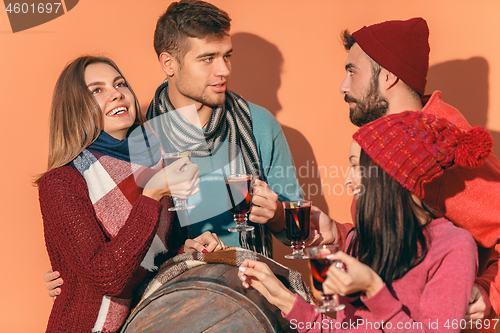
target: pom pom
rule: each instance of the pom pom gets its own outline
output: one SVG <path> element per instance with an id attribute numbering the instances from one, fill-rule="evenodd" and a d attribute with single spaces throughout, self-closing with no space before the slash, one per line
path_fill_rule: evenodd
<path id="1" fill-rule="evenodd" d="M 493 143 L 491 135 L 488 131 L 481 127 L 476 126 L 461 136 L 458 142 L 455 154 L 455 163 L 464 167 L 475 168 L 481 166 L 490 153 Z"/>

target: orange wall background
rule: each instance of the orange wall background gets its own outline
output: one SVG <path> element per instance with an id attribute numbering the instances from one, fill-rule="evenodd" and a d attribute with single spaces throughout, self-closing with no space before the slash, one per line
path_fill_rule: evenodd
<path id="1" fill-rule="evenodd" d="M 387 20 L 423 16 L 430 26 L 431 63 L 427 93 L 438 88 L 444 92 L 444 99 L 462 110 L 472 124 L 486 126 L 500 143 L 500 100 L 494 97 L 500 90 L 500 39 L 496 36 L 500 30 L 500 2 L 484 0 L 421 0 L 417 2 L 356 0 L 347 1 L 315 0 L 306 1 L 266 0 L 212 0 L 214 4 L 226 10 L 233 19 L 233 73 L 229 87 L 251 101 L 268 108 L 282 125 L 302 177 L 300 181 L 309 197 L 332 217 L 340 221 L 350 221 L 349 208 L 351 198 L 341 186 L 347 167 L 347 153 L 350 136 L 356 128 L 349 122 L 347 106 L 338 90 L 344 75 L 345 52 L 339 40 L 340 30 L 347 28 L 353 31 L 363 26 Z M 0 147 L 1 156 L 0 171 L 1 182 L 0 203 L 0 332 L 43 332 L 53 303 L 47 296 L 42 276 L 50 266 L 45 248 L 36 190 L 30 183 L 35 175 L 45 170 L 48 139 L 48 117 L 52 92 L 56 79 L 67 62 L 84 53 L 102 54 L 115 60 L 134 88 L 142 105 L 147 106 L 157 86 L 164 78 L 152 46 L 152 37 L 157 17 L 168 7 L 169 1 L 84 0 L 63 16 L 35 28 L 12 34 L 5 10 L 0 12 L 0 92 L 1 100 Z M 280 245 L 275 256 L 278 261 L 304 271 L 304 262 L 285 262 L 281 254 L 291 251 Z M 320 166 L 319 176 L 314 166 Z"/>

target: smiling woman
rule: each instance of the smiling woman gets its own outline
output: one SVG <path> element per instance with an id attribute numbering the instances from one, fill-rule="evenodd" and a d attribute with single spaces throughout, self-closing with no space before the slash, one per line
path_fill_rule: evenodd
<path id="1" fill-rule="evenodd" d="M 351 234 L 347 236 L 345 252 L 327 252 L 327 272 L 316 280 L 322 282 L 322 290 L 327 295 L 340 294 L 339 303 L 346 306 L 332 319 L 287 289 L 264 263 L 247 259 L 241 265 L 238 274 L 245 288 L 254 287 L 282 311 L 282 315 L 300 332 L 355 332 L 378 332 L 388 329 L 410 328 L 414 332 L 428 332 L 436 328 L 438 321 L 452 332 L 461 331 L 458 325 L 452 327 L 446 323 L 462 321 L 466 313 L 478 263 L 476 245 L 471 235 L 463 229 L 454 226 L 451 221 L 437 215 L 424 201 L 424 184 L 456 165 L 472 168 L 480 166 L 491 151 L 492 142 L 490 134 L 480 126 L 464 132 L 446 120 L 426 113 L 408 111 L 386 116 L 361 127 L 353 136 L 349 159 L 352 165 L 345 184 L 356 192 L 355 225 Z M 380 169 L 377 173 L 361 172 L 373 168 Z M 344 269 L 339 269 L 335 261 L 342 261 Z"/>
<path id="2" fill-rule="evenodd" d="M 117 139 L 125 139 L 128 131 L 135 121 L 137 112 L 135 102 L 135 97 L 124 78 L 116 69 L 105 63 L 94 63 L 87 66 L 85 73 L 85 82 L 98 103 L 104 118 L 104 131 Z M 137 117 L 142 119 L 142 114 Z"/>
<path id="3" fill-rule="evenodd" d="M 129 312 L 133 290 L 147 274 L 156 268 L 155 258 L 160 254 L 174 256 L 181 246 L 180 237 L 169 237 L 179 230 L 168 208 L 172 206 L 170 195 L 184 198 L 197 192 L 199 168 L 185 156 L 166 167 L 162 163 L 159 141 L 144 125 L 145 120 L 134 93 L 116 65 L 108 58 L 83 56 L 70 63 L 63 71 L 58 80 L 54 91 L 50 121 L 49 162 L 48 171 L 38 178 L 40 208 L 44 223 L 45 242 L 53 269 L 59 271 L 65 283 L 53 306 L 46 332 L 75 331 L 114 332 L 119 329 Z M 203 250 L 189 239 L 185 245 L 185 251 Z"/>

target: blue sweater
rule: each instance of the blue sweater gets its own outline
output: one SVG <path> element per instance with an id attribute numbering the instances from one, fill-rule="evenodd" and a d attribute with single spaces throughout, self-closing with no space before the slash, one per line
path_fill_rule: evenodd
<path id="1" fill-rule="evenodd" d="M 181 225 L 191 224 L 193 235 L 195 237 L 206 231 L 215 232 L 227 246 L 240 246 L 239 239 L 239 233 L 229 232 L 228 228 L 235 225 L 232 214 L 228 210 L 228 206 L 222 168 L 229 175 L 227 138 L 224 138 L 224 143 L 211 157 L 192 157 L 192 161 L 198 165 L 200 170 L 200 191 L 187 200 L 196 207 L 188 211 L 189 221 L 179 215 Z M 260 179 L 268 183 L 269 187 L 278 194 L 280 201 L 302 199 L 302 194 L 296 176 L 294 163 L 286 140 L 280 125 L 269 111 L 249 102 L 253 131 L 262 172 Z M 285 241 L 283 232 L 275 236 L 281 241 Z"/>

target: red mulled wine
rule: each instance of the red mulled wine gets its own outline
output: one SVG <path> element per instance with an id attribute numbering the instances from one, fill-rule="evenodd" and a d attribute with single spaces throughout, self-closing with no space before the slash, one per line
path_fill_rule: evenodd
<path id="1" fill-rule="evenodd" d="M 311 267 L 311 271 L 313 278 L 313 280 L 314 288 L 320 291 L 322 291 L 322 284 L 326 279 L 328 270 L 333 261 L 325 258 L 310 258 Z"/>
<path id="2" fill-rule="evenodd" d="M 328 259 L 329 256 L 336 253 L 339 249 L 338 245 L 326 245 L 314 247 L 306 248 L 306 252 L 310 260 L 311 271 L 313 279 L 314 288 L 321 292 L 323 304 L 315 309 L 316 312 L 324 313 L 328 312 L 341 310 L 345 308 L 345 304 L 339 304 L 337 295 L 327 295 L 323 293 L 323 284 L 327 278 L 327 273 L 332 263 L 336 268 L 334 269 L 343 269 L 343 263 L 337 260 Z"/>
<path id="3" fill-rule="evenodd" d="M 242 177 L 241 178 L 231 179 L 226 179 L 225 182 L 227 191 L 227 195 L 229 211 L 234 214 L 246 214 L 250 210 L 251 202 L 251 177 Z"/>
<path id="4" fill-rule="evenodd" d="M 309 236 L 310 228 L 310 214 L 311 206 L 302 206 L 304 207 L 285 208 L 285 218 L 286 224 L 285 226 L 287 239 L 294 241 L 302 241 L 306 240 Z"/>

